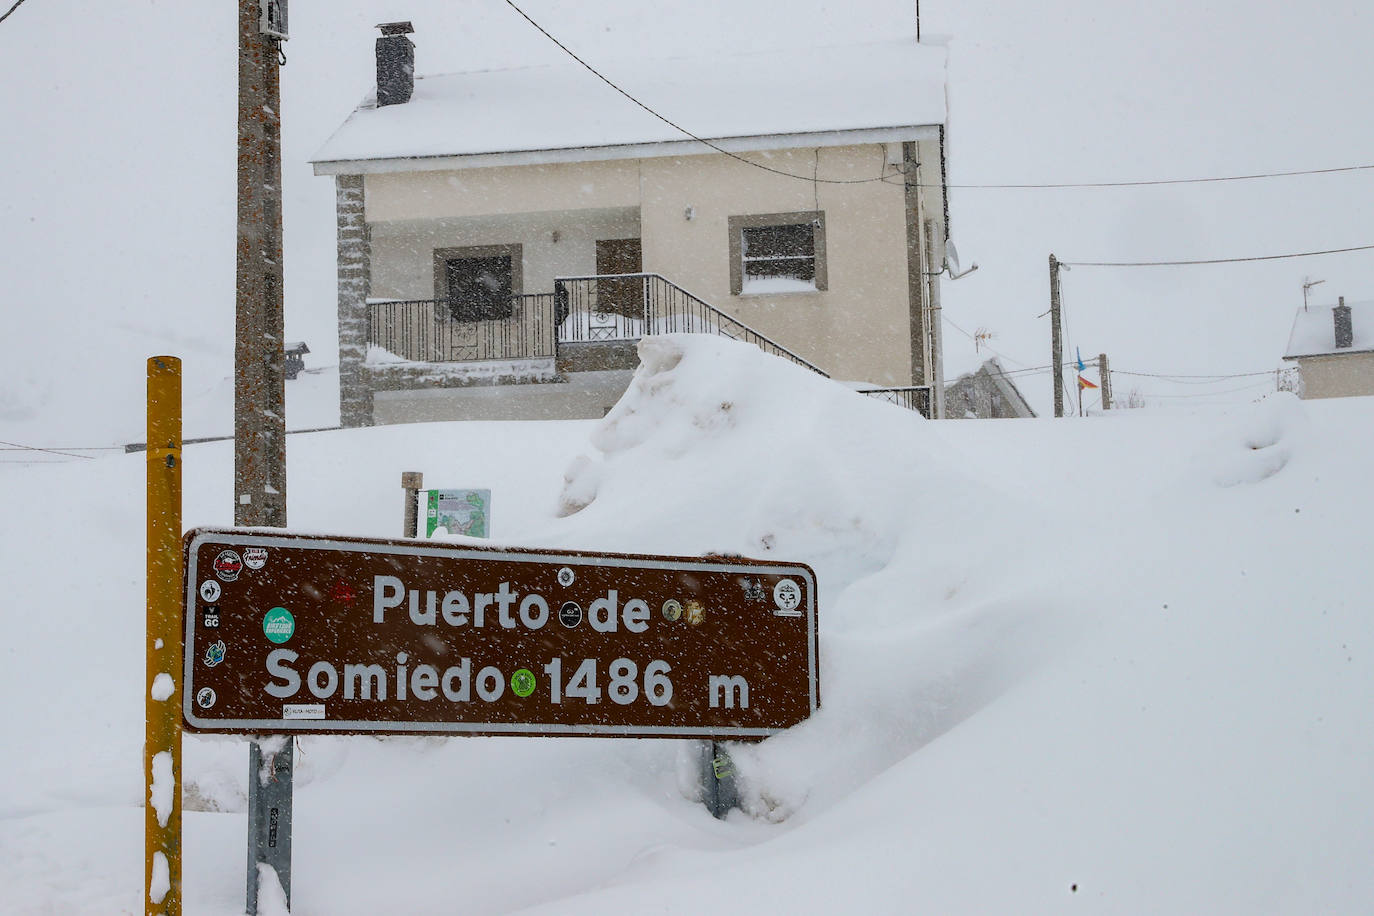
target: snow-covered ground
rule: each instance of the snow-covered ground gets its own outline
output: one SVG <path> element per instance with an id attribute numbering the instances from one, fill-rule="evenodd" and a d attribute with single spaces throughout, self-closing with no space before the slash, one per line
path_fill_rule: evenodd
<path id="1" fill-rule="evenodd" d="M 1084 420 L 926 422 L 736 343 L 708 337 L 665 337 L 643 344 L 643 365 L 621 403 L 604 421 L 433 424 L 293 435 L 289 446 L 291 526 L 311 530 L 393 537 L 401 525 L 400 471 L 422 470 L 431 485 L 490 487 L 497 542 L 699 555 L 710 550 L 807 562 L 819 574 L 823 709 L 807 723 L 759 745 L 734 745 L 745 809 L 718 823 L 695 801 L 684 741 L 301 738 L 298 755 L 293 896 L 296 914 L 1023 912 L 1358 912 L 1374 901 L 1374 767 L 1374 622 L 1367 609 L 1374 582 L 1363 537 L 1374 511 L 1367 457 L 1374 443 L 1374 398 L 1302 403 L 1283 395 L 1223 412 L 1123 413 Z M 24 914 L 128 914 L 142 911 L 143 455 L 119 455 L 50 466 L 6 466 L 0 484 L 7 522 L 0 538 L 0 734 L 0 911 Z M 241 913 L 244 881 L 246 748 L 240 739 L 185 739 L 185 896 L 188 914 Z M 232 448 L 224 441 L 185 449 L 185 524 L 229 524 Z"/>

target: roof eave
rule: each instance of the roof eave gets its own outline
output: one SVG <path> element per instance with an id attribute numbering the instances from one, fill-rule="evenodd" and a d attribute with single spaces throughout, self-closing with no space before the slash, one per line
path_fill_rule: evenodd
<path id="1" fill-rule="evenodd" d="M 1344 349 L 1297 354 L 1287 354 L 1282 357 L 1282 360 L 1289 361 L 1312 358 L 1353 355 L 1356 354 L 1370 354 L 1374 353 L 1374 348 L 1361 348 L 1359 349 Z"/>
<path id="2" fill-rule="evenodd" d="M 312 159 L 315 175 L 347 175 L 450 170 L 503 166 L 532 165 L 689 155 L 706 155 L 716 151 L 698 140 L 682 140 L 557 149 L 496 151 L 482 153 L 349 159 Z M 939 125 L 907 125 L 903 126 L 759 135 L 714 139 L 710 143 L 732 153 L 811 147 L 930 140 L 939 139 Z"/>

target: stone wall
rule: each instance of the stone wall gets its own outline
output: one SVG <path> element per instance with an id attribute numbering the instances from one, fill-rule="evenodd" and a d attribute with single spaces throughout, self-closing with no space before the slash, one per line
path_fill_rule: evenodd
<path id="1" fill-rule="evenodd" d="M 373 396 L 364 368 L 367 352 L 367 299 L 370 287 L 370 244 L 365 217 L 364 181 L 361 175 L 338 175 L 336 179 L 337 248 L 340 421 L 345 428 L 373 425 Z"/>

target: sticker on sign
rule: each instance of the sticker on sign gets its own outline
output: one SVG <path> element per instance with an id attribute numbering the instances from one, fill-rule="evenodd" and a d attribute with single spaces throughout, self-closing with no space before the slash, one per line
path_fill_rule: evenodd
<path id="1" fill-rule="evenodd" d="M 185 658 L 203 657 L 208 644 L 221 640 L 229 650 L 215 666 L 187 664 L 185 696 L 195 698 L 202 687 L 214 692 L 210 706 L 187 700 L 183 718 L 191 731 L 254 734 L 295 732 L 560 736 L 762 738 L 802 722 L 819 708 L 816 581 L 805 564 L 735 558 L 693 558 L 549 550 L 514 550 L 409 540 L 370 540 L 198 528 L 186 536 Z M 255 559 L 270 550 L 273 561 L 237 582 L 220 600 L 217 627 L 195 611 L 196 585 L 226 552 Z M 760 589 L 774 598 L 774 607 L 755 599 Z M 347 603 L 336 600 L 342 589 L 355 598 Z"/>

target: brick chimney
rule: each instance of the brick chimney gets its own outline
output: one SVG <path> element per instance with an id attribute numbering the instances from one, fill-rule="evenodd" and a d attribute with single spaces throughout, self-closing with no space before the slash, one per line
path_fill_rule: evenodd
<path id="1" fill-rule="evenodd" d="M 1339 349 L 1350 348 L 1353 344 L 1353 325 L 1351 308 L 1346 305 L 1343 296 L 1339 298 L 1339 303 L 1333 310 L 1335 347 Z"/>
<path id="2" fill-rule="evenodd" d="M 414 85 L 414 44 L 405 36 L 414 32 L 411 21 L 378 24 L 383 36 L 376 40 L 377 99 L 378 107 L 406 103 L 411 97 Z"/>

